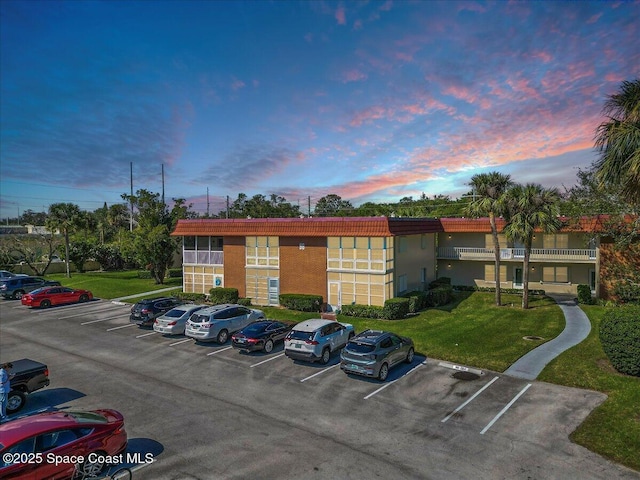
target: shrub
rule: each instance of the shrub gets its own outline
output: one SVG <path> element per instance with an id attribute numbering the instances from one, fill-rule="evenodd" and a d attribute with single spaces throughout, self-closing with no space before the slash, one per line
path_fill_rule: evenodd
<path id="1" fill-rule="evenodd" d="M 239 294 L 237 288 L 231 288 L 217 287 L 209 290 L 209 301 L 214 304 L 223 304 L 227 303 L 234 304 L 238 302 Z"/>
<path id="2" fill-rule="evenodd" d="M 167 275 L 166 273 L 167 278 L 180 278 L 184 275 L 181 268 L 172 268 L 167 270 Z"/>
<path id="3" fill-rule="evenodd" d="M 239 298 L 237 303 L 240 305 L 242 305 L 248 307 L 252 306 L 251 299 L 252 298 Z"/>
<path id="4" fill-rule="evenodd" d="M 440 277 L 430 283 L 429 285 L 429 289 L 434 289 L 439 287 L 443 285 L 451 285 L 451 278 L 447 277 Z"/>
<path id="5" fill-rule="evenodd" d="M 640 376 L 640 306 L 630 305 L 617 308 L 612 308 L 605 313 L 600 324 L 599 336 L 604 351 L 616 370 L 629 375 Z"/>
<path id="6" fill-rule="evenodd" d="M 578 301 L 581 304 L 592 304 L 593 302 L 591 294 L 591 289 L 588 285 L 582 284 L 577 285 Z"/>
<path id="7" fill-rule="evenodd" d="M 495 293 L 495 287 L 479 287 L 475 285 L 456 285 L 453 286 L 454 290 L 459 291 L 474 291 L 490 293 Z M 507 294 L 522 295 L 523 291 L 522 289 L 505 288 L 501 288 L 501 292 Z M 545 290 L 539 289 L 529 289 L 529 295 L 538 295 L 542 296 L 546 295 Z"/>
<path id="8" fill-rule="evenodd" d="M 428 296 L 427 292 L 421 291 L 413 291 L 401 296 L 409 299 L 409 313 L 416 313 L 422 310 L 428 306 Z"/>
<path id="9" fill-rule="evenodd" d="M 150 270 L 139 270 L 137 276 L 138 274 L 138 278 L 143 279 L 150 279 L 152 278 L 152 274 Z"/>
<path id="10" fill-rule="evenodd" d="M 185 292 L 179 292 L 174 295 L 178 299 L 185 301 L 197 303 L 205 303 L 206 295 L 201 293 Z"/>
<path id="11" fill-rule="evenodd" d="M 298 294 L 281 294 L 279 297 L 279 302 L 281 306 L 293 310 L 307 312 L 319 312 L 323 301 L 323 297 L 318 295 Z"/>
<path id="12" fill-rule="evenodd" d="M 384 308 L 379 306 L 364 305 L 358 304 L 351 304 L 347 305 L 343 305 L 340 314 L 347 316 L 378 319 L 384 318 Z"/>
<path id="13" fill-rule="evenodd" d="M 395 319 L 400 319 L 405 318 L 409 311 L 409 299 L 400 297 L 397 297 L 386 300 L 383 309 L 383 318 L 390 320 Z"/>
<path id="14" fill-rule="evenodd" d="M 618 298 L 620 302 L 625 303 L 640 303 L 640 284 L 636 284 L 619 282 L 616 285 L 614 289 L 614 293 Z"/>
<path id="15" fill-rule="evenodd" d="M 447 304 L 453 300 L 453 287 L 450 285 L 442 284 L 442 285 L 427 292 L 427 306 L 434 307 L 442 306 Z"/>

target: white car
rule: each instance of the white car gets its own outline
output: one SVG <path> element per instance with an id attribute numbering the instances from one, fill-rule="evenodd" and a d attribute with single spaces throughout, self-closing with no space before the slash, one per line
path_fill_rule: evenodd
<path id="1" fill-rule="evenodd" d="M 332 320 L 318 319 L 312 319 L 297 324 L 285 338 L 285 355 L 295 360 L 301 360 L 313 362 L 318 361 L 324 364 L 328 363 L 332 353 L 339 350 L 344 347 L 355 334 L 353 326 L 350 324 L 337 322 Z"/>
<path id="2" fill-rule="evenodd" d="M 194 312 L 186 323 L 185 335 L 198 341 L 216 341 L 221 344 L 226 343 L 231 334 L 242 329 L 254 321 L 266 318 L 262 311 L 248 308 L 244 306 L 235 304 L 223 304 L 210 307 Z"/>
<path id="3" fill-rule="evenodd" d="M 205 305 L 185 304 L 173 308 L 161 316 L 155 319 L 153 326 L 154 331 L 166 335 L 181 335 L 185 333 L 186 323 L 187 321 L 193 313 L 206 307 Z"/>

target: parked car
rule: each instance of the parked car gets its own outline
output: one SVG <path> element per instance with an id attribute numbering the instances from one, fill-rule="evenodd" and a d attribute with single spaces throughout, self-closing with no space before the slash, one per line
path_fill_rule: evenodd
<path id="1" fill-rule="evenodd" d="M 18 275 L 6 270 L 0 270 L 0 280 L 6 279 L 18 276 Z"/>
<path id="2" fill-rule="evenodd" d="M 159 317 L 155 319 L 153 326 L 154 331 L 167 335 L 177 335 L 184 334 L 187 321 L 193 313 L 206 307 L 205 305 L 185 304 L 183 305 L 178 305 Z"/>
<path id="3" fill-rule="evenodd" d="M 222 344 L 227 342 L 229 335 L 244 328 L 249 324 L 257 320 L 265 319 L 265 315 L 262 311 L 235 304 L 221 304 L 200 310 L 192 314 L 186 325 L 185 335 L 200 341 L 216 341 Z"/>
<path id="4" fill-rule="evenodd" d="M 74 478 L 77 471 L 74 460 L 81 455 L 85 460 L 78 468 L 89 477 L 94 478 L 105 468 L 107 460 L 125 451 L 127 444 L 127 434 L 125 430 L 123 415 L 115 410 L 103 409 L 83 412 L 73 411 L 57 411 L 35 414 L 4 423 L 0 425 L 0 479 L 21 479 L 25 478 L 50 479 Z M 59 462 L 45 461 L 49 456 Z M 89 455 L 95 452 L 99 455 Z"/>
<path id="5" fill-rule="evenodd" d="M 285 339 L 285 355 L 295 360 L 302 360 L 314 362 L 319 360 L 323 365 L 329 362 L 331 354 L 345 346 L 350 339 L 354 336 L 354 327 L 350 324 L 337 322 L 333 320 L 315 319 L 311 319 L 300 323 L 294 326 Z"/>
<path id="6" fill-rule="evenodd" d="M 273 349 L 276 342 L 283 341 L 294 325 L 271 320 L 264 321 L 258 321 L 250 324 L 238 332 L 232 335 L 232 346 L 237 349 L 244 351 L 253 351 L 262 350 L 269 354 Z"/>
<path id="7" fill-rule="evenodd" d="M 5 298 L 20 299 L 24 294 L 44 286 L 51 286 L 60 285 L 60 282 L 47 280 L 40 277 L 30 276 L 17 276 L 0 281 L 0 294 Z"/>
<path id="8" fill-rule="evenodd" d="M 133 305 L 131 309 L 130 322 L 134 323 L 142 327 L 152 327 L 156 318 L 162 315 L 175 307 L 184 303 L 183 301 L 173 297 L 158 297 L 154 298 L 142 300 Z"/>
<path id="9" fill-rule="evenodd" d="M 21 304 L 33 307 L 47 308 L 53 305 L 57 305 L 86 302 L 93 299 L 93 295 L 91 291 L 60 286 L 54 286 L 52 287 L 42 287 L 25 294 L 21 298 Z"/>
<path id="10" fill-rule="evenodd" d="M 413 342 L 410 338 L 402 337 L 389 332 L 374 330 L 366 330 L 351 339 L 342 351 L 341 356 L 340 368 L 345 372 L 377 378 L 381 381 L 385 381 L 391 368 L 403 362 L 410 364 L 413 360 L 415 351 Z"/>
<path id="11" fill-rule="evenodd" d="M 27 395 L 35 391 L 43 388 L 49 385 L 49 371 L 46 364 L 25 358 L 9 362 L 11 366 L 9 373 L 11 375 L 10 382 L 10 390 L 6 407 L 6 411 L 9 415 L 15 413 L 22 409 L 26 402 Z"/>

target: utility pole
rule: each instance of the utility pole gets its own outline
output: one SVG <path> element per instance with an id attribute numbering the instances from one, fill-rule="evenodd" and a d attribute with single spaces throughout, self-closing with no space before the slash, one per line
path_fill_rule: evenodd
<path id="1" fill-rule="evenodd" d="M 209 189 L 207 186 L 207 192 L 206 196 L 207 200 L 207 208 L 206 212 L 208 218 L 209 217 L 210 211 L 210 206 L 209 193 Z"/>
<path id="2" fill-rule="evenodd" d="M 164 208 L 165 206 L 165 189 L 164 170 L 164 164 L 161 164 L 161 168 L 162 188 L 162 204 Z"/>
<path id="3" fill-rule="evenodd" d="M 133 229 L 133 162 L 130 162 L 130 230 L 132 233 Z"/>
<path id="4" fill-rule="evenodd" d="M 228 220 L 229 216 L 229 197 L 227 194 L 226 199 L 226 217 Z"/>
<path id="5" fill-rule="evenodd" d="M 308 196 L 308 217 L 311 217 L 311 205 L 310 196 Z"/>

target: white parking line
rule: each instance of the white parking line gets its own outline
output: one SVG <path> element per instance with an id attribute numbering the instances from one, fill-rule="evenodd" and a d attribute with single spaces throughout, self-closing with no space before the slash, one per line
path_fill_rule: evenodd
<path id="1" fill-rule="evenodd" d="M 480 433 L 481 435 L 485 433 L 517 400 L 533 385 L 531 384 L 527 384 L 504 408 L 498 413 Z"/>
<path id="2" fill-rule="evenodd" d="M 385 384 L 384 385 L 368 395 L 364 397 L 365 400 L 370 398 L 391 385 L 397 381 L 405 377 L 416 370 L 423 365 L 426 365 L 426 360 L 418 365 L 414 368 L 413 368 L 400 377 L 396 379 Z"/>
<path id="3" fill-rule="evenodd" d="M 80 325 L 86 325 L 101 322 L 112 320 L 113 317 L 109 317 L 109 318 L 94 320 L 80 323 L 82 324 Z"/>
<path id="4" fill-rule="evenodd" d="M 119 329 L 131 327 L 136 326 L 138 325 L 131 323 L 130 324 L 122 325 L 123 326 L 113 327 L 106 330 L 107 331 L 111 331 Z"/>
<path id="5" fill-rule="evenodd" d="M 339 366 L 340 365 L 338 362 L 338 364 L 328 367 L 310 376 L 300 380 L 300 382 L 304 382 L 325 372 Z"/>
<path id="6" fill-rule="evenodd" d="M 116 309 L 110 308 L 103 308 L 101 309 L 96 309 L 85 311 L 82 313 L 61 317 L 59 317 L 60 320 L 72 318 L 89 315 L 95 313 L 100 313 L 107 312 L 113 310 L 120 310 L 120 308 Z"/>
<path id="7" fill-rule="evenodd" d="M 233 347 L 231 346 L 230 346 L 219 350 L 217 350 L 213 352 L 208 353 L 207 356 L 213 355 L 230 349 Z"/>
<path id="8" fill-rule="evenodd" d="M 182 340 L 169 344 L 169 346 L 173 346 L 188 342 L 192 342 L 193 340 L 191 338 L 187 338 L 187 339 Z"/>
<path id="9" fill-rule="evenodd" d="M 266 363 L 270 361 L 281 357 L 285 355 L 284 353 L 278 355 L 267 359 L 258 363 L 250 365 L 250 368 L 252 368 L 262 364 Z"/>
<path id="10" fill-rule="evenodd" d="M 134 338 L 140 338 L 145 337 L 151 335 L 157 334 L 159 332 L 154 331 L 152 332 L 147 333 L 139 335 L 138 335 Z"/>
<path id="11" fill-rule="evenodd" d="M 468 404 L 473 400 L 496 381 L 500 377 L 495 377 L 486 384 L 478 391 L 452 412 L 440 421 L 443 423 L 447 421 L 454 415 L 461 410 Z"/>

